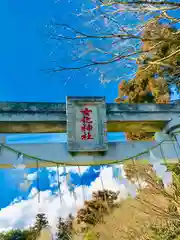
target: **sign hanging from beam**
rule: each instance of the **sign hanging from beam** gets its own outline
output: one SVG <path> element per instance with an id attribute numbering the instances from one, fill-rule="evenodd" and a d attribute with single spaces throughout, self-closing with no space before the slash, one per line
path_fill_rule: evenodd
<path id="1" fill-rule="evenodd" d="M 105 98 L 101 97 L 67 97 L 67 110 L 66 108 L 67 116 L 67 124 L 68 146 L 68 152 L 86 152 L 107 151 L 108 149 L 107 133 L 106 118 L 106 109 Z"/>

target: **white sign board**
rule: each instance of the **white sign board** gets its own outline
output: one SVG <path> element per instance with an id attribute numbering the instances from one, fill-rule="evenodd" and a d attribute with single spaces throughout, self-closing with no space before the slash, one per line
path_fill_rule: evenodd
<path id="1" fill-rule="evenodd" d="M 67 107 L 66 111 L 67 113 L 67 124 L 68 146 L 68 152 L 82 152 L 107 151 L 108 147 L 107 137 L 106 114 L 106 109 L 105 98 L 101 97 L 67 97 L 66 105 Z"/>

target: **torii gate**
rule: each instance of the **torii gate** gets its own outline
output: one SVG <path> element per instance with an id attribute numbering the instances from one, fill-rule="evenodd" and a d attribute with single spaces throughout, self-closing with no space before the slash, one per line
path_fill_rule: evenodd
<path id="1" fill-rule="evenodd" d="M 42 159 L 47 161 L 39 161 L 39 167 L 47 167 L 56 166 L 56 164 L 73 165 L 92 165 L 109 164 L 126 159 L 152 148 L 145 158 L 151 158 L 151 160 L 164 162 L 164 158 L 171 162 L 178 162 L 180 158 L 180 103 L 172 104 L 118 104 L 114 103 L 110 104 L 105 104 L 105 99 L 100 97 L 70 98 L 65 103 L 54 103 L 18 102 L 14 103 L 10 102 L 0 102 L 0 133 L 52 133 L 64 133 L 68 130 L 68 137 L 72 135 L 72 139 L 68 138 L 68 143 L 40 143 L 34 144 L 28 143 L 18 144 L 8 144 L 5 137 L 1 138 L 1 142 L 8 148 L 2 148 L 0 155 L 0 168 L 9 168 L 13 166 L 17 157 L 17 152 L 21 152 L 25 154 L 24 163 L 27 167 L 36 167 L 36 161 L 27 157 L 26 154 Z M 98 125 L 99 132 L 95 130 L 94 134 L 98 134 L 101 138 L 96 139 L 96 142 L 100 141 L 97 149 L 92 149 L 94 145 L 90 142 L 86 141 L 86 147 L 90 146 L 90 150 L 82 151 L 80 142 L 79 149 L 73 152 L 72 147 L 79 139 L 73 139 L 73 127 L 78 128 L 76 122 L 80 120 L 77 114 L 78 109 L 83 106 L 89 107 L 92 111 L 96 119 L 96 128 Z M 148 142 L 142 141 L 116 142 L 107 142 L 106 135 L 101 135 L 106 132 L 105 125 L 108 132 L 133 132 L 137 131 L 152 132 L 156 132 L 155 137 L 155 141 Z M 165 141 L 161 145 L 157 146 L 161 140 Z M 176 141 L 173 134 L 176 133 Z"/>

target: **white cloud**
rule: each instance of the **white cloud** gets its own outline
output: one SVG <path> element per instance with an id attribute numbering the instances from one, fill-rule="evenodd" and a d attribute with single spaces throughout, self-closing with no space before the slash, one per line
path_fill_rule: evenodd
<path id="1" fill-rule="evenodd" d="M 35 173 L 28 174 L 26 178 L 27 180 L 32 181 L 36 180 L 37 178 L 37 172 L 33 172 Z"/>
<path id="2" fill-rule="evenodd" d="M 62 181 L 61 187 L 61 191 L 63 195 L 62 199 L 58 194 L 53 196 L 51 190 L 40 192 L 40 203 L 38 203 L 38 191 L 34 187 L 28 197 L 28 200 L 15 199 L 11 204 L 5 208 L 1 209 L 0 214 L 0 231 L 6 230 L 13 228 L 25 228 L 33 224 L 35 217 L 38 212 L 42 212 L 46 213 L 50 224 L 55 231 L 57 216 L 67 217 L 69 213 L 76 214 L 77 210 L 83 206 L 85 200 L 89 200 L 92 196 L 92 192 L 102 189 L 107 189 L 116 191 L 119 190 L 120 192 L 120 198 L 125 198 L 129 191 L 132 195 L 136 195 L 135 184 L 134 186 L 129 184 L 127 179 L 123 178 L 119 181 L 112 178 L 112 168 L 105 168 L 101 170 L 100 177 L 93 182 L 90 187 L 78 187 L 75 189 L 76 195 L 76 199 L 69 193 L 68 188 L 66 181 Z M 77 171 L 77 167 L 71 167 L 69 170 Z M 34 179 L 32 174 L 29 179 Z M 81 170 L 82 172 L 86 171 L 86 168 Z M 123 170 L 122 165 L 120 170 Z"/>
<path id="3" fill-rule="evenodd" d="M 73 167 L 66 167 L 67 172 L 78 172 L 78 168 L 75 166 L 71 166 Z M 57 167 L 51 167 L 47 168 L 48 171 L 51 172 L 57 172 Z M 80 167 L 81 173 L 82 173 L 86 171 L 89 167 L 90 166 L 82 166 Z M 63 167 L 60 167 L 59 170 L 60 174 L 63 173 Z"/>
<path id="4" fill-rule="evenodd" d="M 6 230 L 10 228 L 25 228 L 32 224 L 34 220 L 37 213 L 41 211 L 47 214 L 50 225 L 55 229 L 56 224 L 56 220 L 58 216 L 67 217 L 69 213 L 75 214 L 79 208 L 83 206 L 84 200 L 82 187 L 76 188 L 77 201 L 72 197 L 68 191 L 65 181 L 62 185 L 62 189 L 63 195 L 62 203 L 60 205 L 60 197 L 52 195 L 50 191 L 46 191 L 40 192 L 40 202 L 38 205 L 38 197 L 37 190 L 33 189 L 30 194 L 28 200 L 24 200 L 17 203 L 17 202 L 0 210 L 0 231 Z M 106 168 L 102 170 L 100 177 L 95 180 L 90 187 L 84 189 L 84 194 L 86 199 L 90 199 L 93 191 L 95 191 L 103 188 L 114 190 L 121 190 L 121 197 L 125 197 L 127 194 L 125 187 L 112 179 L 112 172 L 111 168 Z"/>

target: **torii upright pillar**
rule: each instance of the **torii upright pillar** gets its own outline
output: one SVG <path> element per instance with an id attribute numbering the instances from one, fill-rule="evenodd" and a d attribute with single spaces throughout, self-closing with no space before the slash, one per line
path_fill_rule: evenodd
<path id="1" fill-rule="evenodd" d="M 151 151 L 151 160 L 153 159 L 161 162 L 168 161 L 172 163 L 176 163 L 180 162 L 180 119 L 179 115 L 168 122 L 165 127 L 162 131 L 155 134 L 155 138 L 157 142 L 164 142 L 159 146 Z"/>

